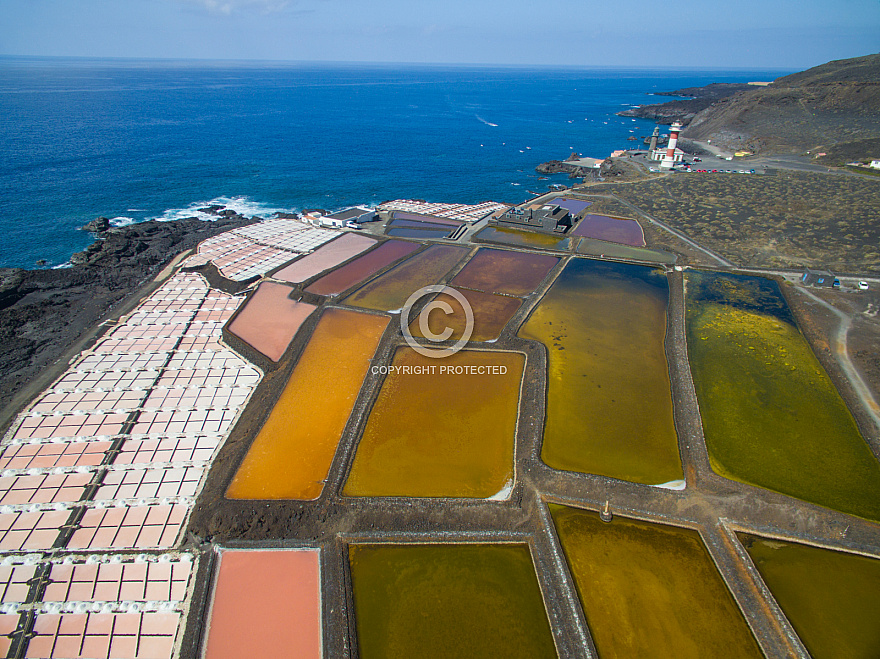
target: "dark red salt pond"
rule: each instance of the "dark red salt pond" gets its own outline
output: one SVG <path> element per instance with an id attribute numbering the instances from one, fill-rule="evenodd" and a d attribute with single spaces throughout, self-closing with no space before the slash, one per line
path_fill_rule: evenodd
<path id="1" fill-rule="evenodd" d="M 597 239 L 637 247 L 644 247 L 646 244 L 641 226 L 633 219 L 620 219 L 602 215 L 587 214 L 571 232 L 570 235 Z"/>
<path id="2" fill-rule="evenodd" d="M 388 265 L 401 258 L 410 254 L 420 248 L 420 244 L 402 241 L 389 240 L 375 249 L 348 263 L 319 279 L 304 290 L 319 295 L 336 295 L 363 281 Z"/>

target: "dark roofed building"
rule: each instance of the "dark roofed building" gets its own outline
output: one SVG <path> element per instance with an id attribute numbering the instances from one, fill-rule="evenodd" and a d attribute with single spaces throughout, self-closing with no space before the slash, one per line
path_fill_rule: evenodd
<path id="1" fill-rule="evenodd" d="M 836 280 L 834 275 L 830 272 L 826 271 L 807 269 L 802 276 L 801 280 L 805 285 L 817 287 L 833 287 Z"/>

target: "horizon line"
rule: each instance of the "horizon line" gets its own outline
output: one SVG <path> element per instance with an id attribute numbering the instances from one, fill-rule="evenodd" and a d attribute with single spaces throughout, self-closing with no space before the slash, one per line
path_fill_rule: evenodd
<path id="1" fill-rule="evenodd" d="M 263 65 L 283 66 L 312 65 L 337 66 L 416 67 L 489 68 L 522 69 L 565 69 L 574 70 L 609 69 L 618 70 L 622 69 L 668 71 L 762 71 L 797 72 L 805 69 L 788 67 L 712 66 L 611 64 L 535 64 L 479 62 L 434 62 L 371 60 L 310 60 L 288 59 L 252 59 L 143 57 L 121 56 L 45 55 L 28 55 L 0 53 L 0 60 L 29 60 L 34 61 L 132 63 L 201 64 L 228 65 L 232 64 L 252 66 Z"/>

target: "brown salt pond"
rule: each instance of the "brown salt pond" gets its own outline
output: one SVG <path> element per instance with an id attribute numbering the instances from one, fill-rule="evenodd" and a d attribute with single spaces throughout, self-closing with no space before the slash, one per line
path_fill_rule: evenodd
<path id="1" fill-rule="evenodd" d="M 634 219 L 615 218 L 602 215 L 587 214 L 571 232 L 571 235 L 607 241 L 637 247 L 644 247 L 646 244 L 641 226 Z"/>
<path id="2" fill-rule="evenodd" d="M 237 336 L 276 363 L 283 355 L 299 328 L 309 315 L 316 309 L 315 305 L 292 300 L 288 297 L 293 289 L 288 286 L 271 282 L 263 282 L 251 296 L 245 305 L 228 327 L 229 331 Z"/>
<path id="3" fill-rule="evenodd" d="M 517 298 L 461 288 L 457 290 L 464 296 L 471 308 L 474 321 L 472 333 L 469 340 L 473 342 L 493 341 L 497 339 L 509 320 L 521 306 L 522 301 Z M 457 340 L 462 337 L 466 324 L 465 312 L 457 299 L 445 293 L 440 293 L 434 301 L 448 304 L 452 309 L 452 314 L 447 314 L 440 310 L 434 310 L 429 314 L 428 328 L 434 334 L 441 334 L 447 327 L 453 330 L 450 340 Z M 410 330 L 413 336 L 424 337 L 420 329 L 418 316 L 411 321 Z"/>
<path id="4" fill-rule="evenodd" d="M 380 657 L 405 659 L 439 657 L 482 658 L 486 657 L 536 659 L 558 656 L 528 546 L 523 544 L 414 544 L 410 545 L 351 545 L 349 551 L 359 654 L 364 659 Z"/>
<path id="5" fill-rule="evenodd" d="M 464 350 L 440 360 L 422 356 L 407 346 L 396 351 L 392 364 L 394 371 L 386 377 L 363 432 L 343 494 L 347 496 L 385 496 L 489 498 L 497 496 L 513 484 L 514 448 L 521 382 L 525 359 L 521 353 Z M 458 372 L 465 367 L 481 368 L 483 372 L 473 373 Z"/>
<path id="6" fill-rule="evenodd" d="M 448 245 L 435 245 L 405 261 L 362 287 L 344 299 L 342 304 L 385 311 L 394 311 L 402 309 L 410 295 L 421 287 L 436 283 L 448 273 L 467 253 L 467 248 Z"/>
<path id="7" fill-rule="evenodd" d="M 416 243 L 403 241 L 389 240 L 375 249 L 344 265 L 314 282 L 304 290 L 319 295 L 332 296 L 337 295 L 362 282 L 382 269 L 398 260 L 415 252 L 421 246 Z"/>
<path id="8" fill-rule="evenodd" d="M 701 659 L 707 657 L 764 657 L 750 629 L 697 531 L 614 516 L 610 523 L 602 522 L 598 513 L 552 504 L 550 509 L 560 542 L 569 565 L 596 649 L 601 658 L 666 657 Z"/>
<path id="9" fill-rule="evenodd" d="M 479 251 L 455 277 L 452 281 L 452 285 L 488 292 L 522 296 L 533 292 L 560 259 L 553 256 L 486 248 Z"/>
<path id="10" fill-rule="evenodd" d="M 244 657 L 291 657 L 320 659 L 322 655 L 321 604 L 318 550 L 221 550 L 210 612 L 204 659 L 240 659 Z"/>
<path id="11" fill-rule="evenodd" d="M 649 485 L 681 486 L 683 474 L 673 416 L 673 403 L 664 344 L 669 290 L 664 271 L 650 267 L 574 258 L 567 265 L 519 331 L 521 337 L 542 342 L 548 350 L 547 408 L 541 458 L 551 468 L 606 476 Z"/>
<path id="12" fill-rule="evenodd" d="M 326 309 L 278 401 L 255 439 L 228 488 L 226 496 L 232 499 L 315 499 L 320 495 L 338 444 L 375 351 L 389 321 L 388 317 L 334 308 Z"/>
<path id="13" fill-rule="evenodd" d="M 304 256 L 293 263 L 274 274 L 273 278 L 294 283 L 301 283 L 367 250 L 375 244 L 376 240 L 365 236 L 353 233 L 345 233 L 338 238 L 322 246 L 313 252 Z"/>

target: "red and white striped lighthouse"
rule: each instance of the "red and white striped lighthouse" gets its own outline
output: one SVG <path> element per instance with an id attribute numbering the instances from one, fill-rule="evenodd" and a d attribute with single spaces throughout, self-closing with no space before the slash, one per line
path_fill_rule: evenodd
<path id="1" fill-rule="evenodd" d="M 666 154 L 660 164 L 660 168 L 670 169 L 673 167 L 675 160 L 675 153 L 678 137 L 681 130 L 682 126 L 679 122 L 674 122 L 670 127 L 670 134 Z"/>

